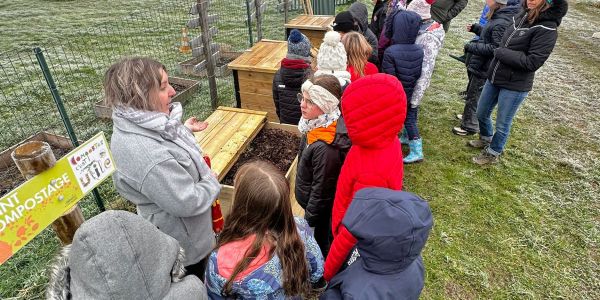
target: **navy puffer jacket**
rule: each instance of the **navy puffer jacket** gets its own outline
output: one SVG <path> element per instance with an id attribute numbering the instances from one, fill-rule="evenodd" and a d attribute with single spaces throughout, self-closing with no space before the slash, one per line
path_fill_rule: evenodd
<path id="1" fill-rule="evenodd" d="M 421 75 L 422 66 L 424 55 L 423 48 L 415 43 L 419 31 L 421 19 L 417 13 L 411 11 L 401 10 L 391 15 L 393 18 L 390 29 L 392 33 L 391 38 L 391 46 L 386 49 L 383 57 L 382 68 L 383 72 L 397 77 L 401 82 L 406 94 L 407 99 L 411 99 L 417 81 Z"/>
<path id="2" fill-rule="evenodd" d="M 281 63 L 281 67 L 275 74 L 272 87 L 273 97 L 277 115 L 281 123 L 288 124 L 297 125 L 301 116 L 300 104 L 297 99 L 297 94 L 300 92 L 302 83 L 308 78 L 311 72 L 310 65 L 305 61 L 301 59 L 292 59 L 284 58 Z"/>

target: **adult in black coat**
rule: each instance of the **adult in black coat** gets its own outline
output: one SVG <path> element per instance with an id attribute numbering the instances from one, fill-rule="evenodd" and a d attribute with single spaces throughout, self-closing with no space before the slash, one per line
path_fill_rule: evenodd
<path id="1" fill-rule="evenodd" d="M 381 34 L 385 20 L 388 7 L 388 0 L 375 0 L 373 12 L 372 13 L 371 22 L 368 26 L 378 39 L 381 35 Z"/>
<path id="2" fill-rule="evenodd" d="M 300 91 L 302 83 L 310 76 L 311 70 L 310 64 L 311 60 L 310 54 L 311 44 L 307 37 L 295 29 L 290 32 L 288 40 L 288 52 L 285 58 L 281 62 L 281 68 L 275 73 L 272 86 L 273 98 L 277 115 L 281 123 L 297 125 L 301 116 L 300 103 L 298 102 L 297 95 Z"/>
<path id="3" fill-rule="evenodd" d="M 547 60 L 555 46 L 558 34 L 557 29 L 568 10 L 568 4 L 566 0 L 525 0 L 523 4 L 523 11 L 513 17 L 512 23 L 505 32 L 499 47 L 494 52 L 494 58 L 490 64 L 488 72 L 488 79 L 485 84 L 478 104 L 477 113 L 479 123 L 480 139 L 468 142 L 470 146 L 484 149 L 481 154 L 473 159 L 476 164 L 483 165 L 498 162 L 498 157 L 502 152 L 507 141 L 515 114 L 532 87 L 535 73 Z M 492 125 L 491 114 L 496 105 L 498 105 L 495 131 Z"/>
<path id="4" fill-rule="evenodd" d="M 520 11 L 519 0 L 486 0 L 486 4 L 490 9 L 487 16 L 488 21 L 484 27 L 476 23 L 467 26 L 468 30 L 481 38 L 472 40 L 464 46 L 464 50 L 467 55 L 467 59 L 466 63 L 469 76 L 469 82 L 467 89 L 466 99 L 460 127 L 454 127 L 452 131 L 458 135 L 469 135 L 479 132 L 479 127 L 476 114 L 476 111 L 479 98 L 487 77 L 487 72 L 491 61 L 494 56 L 494 51 L 500 44 L 502 38 L 507 27 L 511 22 L 513 16 Z"/>
<path id="5" fill-rule="evenodd" d="M 331 75 L 320 75 L 312 78 L 302 85 L 302 117 L 298 125 L 300 132 L 304 134 L 300 143 L 295 188 L 295 196 L 301 207 L 305 209 L 305 218 L 310 227 L 314 227 L 314 236 L 324 256 L 327 255 L 333 238 L 331 232 L 331 220 L 333 203 L 339 174 L 346 155 L 351 145 L 345 124 L 338 106 L 341 95 L 341 87 L 337 78 Z"/>

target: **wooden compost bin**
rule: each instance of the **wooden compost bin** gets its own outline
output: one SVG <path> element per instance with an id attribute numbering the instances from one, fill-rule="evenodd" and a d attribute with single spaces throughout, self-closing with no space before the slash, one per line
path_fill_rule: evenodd
<path id="1" fill-rule="evenodd" d="M 323 41 L 324 36 L 327 31 L 331 30 L 331 27 L 335 18 L 334 16 L 326 15 L 301 15 L 289 21 L 289 22 L 284 25 L 286 29 L 286 38 L 288 37 L 291 30 L 293 29 L 297 29 L 307 36 L 310 41 L 312 46 L 318 49 Z"/>
<path id="2" fill-rule="evenodd" d="M 272 122 L 267 122 L 267 112 L 225 107 L 218 107 L 206 120 L 209 124 L 208 128 L 195 134 L 196 140 L 201 146 L 205 154 L 209 155 L 211 159 L 212 170 L 217 173 L 219 181 L 223 180 L 231 168 L 254 138 L 263 128 L 270 129 L 280 129 L 294 134 L 299 136 L 300 134 L 296 126 L 276 123 Z M 291 192 L 290 199 L 293 211 L 296 216 L 304 216 L 304 211 L 298 204 L 294 196 L 295 180 L 298 160 L 297 155 L 285 175 L 290 183 Z M 234 187 L 229 185 L 223 185 L 219 197 L 224 217 L 229 213 L 233 199 L 234 191 Z"/>
<path id="3" fill-rule="evenodd" d="M 179 102 L 183 105 L 193 94 L 197 92 L 200 86 L 200 82 L 198 80 L 194 80 L 176 77 L 169 77 L 169 83 L 179 85 L 185 87 L 185 89 L 177 93 L 172 99 L 173 102 Z M 97 117 L 105 119 L 110 119 L 112 116 L 112 109 L 108 106 L 102 100 L 95 103 L 94 111 Z"/>
<path id="4" fill-rule="evenodd" d="M 279 122 L 276 112 L 273 99 L 272 86 L 274 75 L 280 67 L 280 63 L 287 53 L 287 42 L 283 41 L 267 40 L 263 39 L 245 52 L 227 66 L 232 70 L 234 81 L 234 85 L 237 107 L 242 108 L 267 112 L 268 121 Z M 313 47 L 313 54 L 316 58 L 316 52 Z"/>
<path id="5" fill-rule="evenodd" d="M 4 171 L 14 165 L 11 154 L 18 146 L 26 142 L 35 141 L 42 141 L 48 143 L 52 148 L 56 148 L 68 150 L 74 149 L 73 148 L 72 142 L 66 137 L 46 132 L 39 132 L 5 150 L 0 153 L 0 172 Z"/>

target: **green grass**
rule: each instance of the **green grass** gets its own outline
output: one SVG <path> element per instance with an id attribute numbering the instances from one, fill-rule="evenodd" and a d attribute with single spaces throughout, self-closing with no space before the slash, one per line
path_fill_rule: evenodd
<path id="1" fill-rule="evenodd" d="M 499 165 L 483 168 L 473 165 L 469 160 L 478 153 L 465 146 L 466 138 L 454 136 L 449 130 L 458 124 L 453 116 L 462 110 L 463 103 L 457 93 L 466 87 L 465 68 L 447 56 L 451 53 L 459 54 L 470 35 L 464 31 L 464 24 L 478 19 L 482 4 L 472 1 L 453 23 L 437 61 L 435 73 L 422 105 L 420 127 L 424 140 L 426 159 L 423 163 L 405 166 L 405 188 L 429 201 L 434 215 L 435 224 L 423 254 L 427 272 L 423 299 L 540 299 L 553 298 L 576 299 L 600 299 L 600 261 L 598 244 L 600 240 L 600 72 L 600 40 L 592 40 L 591 36 L 600 26 L 600 8 L 597 1 L 572 3 L 570 10 L 559 31 L 559 41 L 553 54 L 536 76 L 535 86 L 517 115 L 506 150 Z M 78 1 L 48 1 L 36 2 L 19 0 L 0 3 L 0 26 L 7 34 L 0 37 L 0 90 L 11 94 L 0 95 L 0 144 L 10 144 L 33 131 L 49 127 L 60 133 L 60 124 L 45 85 L 30 54 L 16 55 L 14 49 L 40 44 L 44 46 L 78 134 L 85 137 L 100 129 L 110 132 L 111 123 L 98 121 L 93 115 L 92 104 L 101 94 L 101 78 L 108 64 L 121 55 L 136 54 L 158 57 L 176 75 L 176 63 L 185 58 L 177 52 L 180 28 L 187 20 L 186 1 Z M 0 298 L 14 297 L 26 299 L 42 298 L 48 264 L 59 245 L 48 229 L 0 268 Z M 215 0 L 213 8 L 221 7 L 218 41 L 236 52 L 249 47 L 242 2 Z M 208 98 L 208 84 L 203 79 L 201 90 L 185 107 L 187 115 L 208 116 L 211 111 Z M 264 38 L 283 39 L 283 17 L 270 4 Z M 131 205 L 116 196 L 110 182 L 100 190 L 109 200 L 108 208 L 132 210 Z M 225 105 L 234 104 L 232 83 L 230 78 L 219 79 L 219 102 Z M 81 203 L 87 218 L 97 213 L 92 198 Z M 7 66 L 6 57 L 12 58 L 10 66 L 26 76 L 4 81 L 14 75 Z M 162 16 L 155 22 L 150 20 L 156 15 Z"/>

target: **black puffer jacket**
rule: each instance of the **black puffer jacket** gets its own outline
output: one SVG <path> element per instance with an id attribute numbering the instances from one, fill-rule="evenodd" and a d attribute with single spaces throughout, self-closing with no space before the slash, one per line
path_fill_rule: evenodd
<path id="1" fill-rule="evenodd" d="M 324 223 L 329 222 L 332 214 L 332 207 L 336 189 L 337 181 L 343 163 L 351 144 L 343 118 L 341 116 L 337 121 L 335 137 L 331 144 L 318 140 L 307 146 L 307 137 L 305 134 L 300 142 L 299 159 L 297 170 L 295 189 L 295 195 L 297 200 L 301 207 L 305 209 L 305 218 L 311 227 L 315 227 Z"/>
<path id="2" fill-rule="evenodd" d="M 552 6 L 545 11 L 541 12 L 536 21 L 530 25 L 527 19 L 526 1 L 523 1 L 523 11 L 513 17 L 513 22 L 506 30 L 499 47 L 494 52 L 495 56 L 490 65 L 488 77 L 491 83 L 499 87 L 524 92 L 532 89 L 535 73 L 549 57 L 556 43 L 558 34 L 557 29 L 562 19 L 566 15 L 568 8 L 567 0 L 554 0 Z"/>
<path id="3" fill-rule="evenodd" d="M 374 7 L 373 12 L 371 19 L 371 24 L 370 22 L 369 27 L 378 39 L 381 35 L 387 12 L 388 0 L 383 1 L 378 1 Z"/>
<path id="4" fill-rule="evenodd" d="M 300 105 L 297 99 L 297 94 L 300 92 L 302 83 L 309 77 L 311 71 L 310 66 L 307 62 L 301 59 L 290 59 L 284 58 L 281 63 L 281 68 L 275 73 L 272 86 L 274 102 L 277 114 L 281 123 L 297 125 L 301 116 Z"/>
<path id="5" fill-rule="evenodd" d="M 479 78 L 486 78 L 489 65 L 494 55 L 494 50 L 499 46 L 507 26 L 512 22 L 512 18 L 520 9 L 517 1 L 515 6 L 508 6 L 496 11 L 486 25 L 482 26 L 476 23 L 472 25 L 472 32 L 481 38 L 470 42 L 465 45 L 465 52 L 471 54 L 467 63 L 467 68 L 471 73 Z M 509 5 L 513 4 L 509 0 Z"/>

